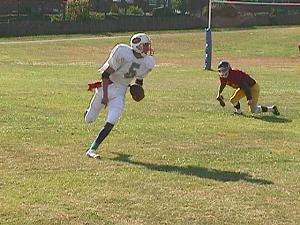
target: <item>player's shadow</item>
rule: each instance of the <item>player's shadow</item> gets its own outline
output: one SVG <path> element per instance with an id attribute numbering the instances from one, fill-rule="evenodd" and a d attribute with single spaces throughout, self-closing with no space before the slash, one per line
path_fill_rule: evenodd
<path id="1" fill-rule="evenodd" d="M 266 185 L 275 184 L 271 181 L 262 179 L 255 178 L 250 175 L 251 174 L 238 172 L 225 171 L 214 169 L 210 169 L 202 167 L 194 166 L 189 166 L 183 167 L 170 165 L 166 165 L 146 163 L 131 160 L 130 155 L 124 154 L 114 153 L 119 155 L 112 160 L 129 163 L 135 165 L 142 166 L 148 169 L 157 171 L 178 173 L 185 175 L 198 177 L 201 178 L 212 179 L 218 181 L 225 182 L 229 182 L 244 181 L 261 185 Z"/>
<path id="2" fill-rule="evenodd" d="M 292 122 L 292 120 L 287 118 L 279 117 L 272 115 L 244 115 L 245 117 L 261 120 L 268 122 L 275 123 L 288 123 Z"/>

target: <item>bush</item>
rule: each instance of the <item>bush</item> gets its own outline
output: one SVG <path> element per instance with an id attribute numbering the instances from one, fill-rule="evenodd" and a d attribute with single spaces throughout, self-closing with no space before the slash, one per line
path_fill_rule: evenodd
<path id="1" fill-rule="evenodd" d="M 153 11 L 153 16 L 172 16 L 176 14 L 170 9 L 166 7 L 157 7 L 159 8 L 154 8 Z"/>
<path id="2" fill-rule="evenodd" d="M 127 15 L 132 15 L 143 16 L 144 14 L 143 10 L 137 6 L 131 5 L 127 10 Z"/>
<path id="3" fill-rule="evenodd" d="M 56 14 L 48 16 L 50 17 L 51 22 L 59 22 L 63 21 L 63 15 L 61 14 Z"/>
<path id="4" fill-rule="evenodd" d="M 111 7 L 109 14 L 112 15 L 120 14 L 119 13 L 119 6 L 118 8 L 117 4 L 113 4 Z"/>
<path id="5" fill-rule="evenodd" d="M 131 15 L 140 16 L 144 15 L 144 13 L 142 9 L 137 6 L 131 5 L 127 8 L 122 8 L 115 4 L 114 3 L 111 7 L 110 11 L 108 15 L 110 16 L 114 15 L 116 16 L 120 16 Z"/>
<path id="6" fill-rule="evenodd" d="M 238 13 L 236 9 L 229 5 L 225 4 L 215 4 L 217 5 L 212 5 L 212 14 L 213 16 L 226 17 L 237 17 L 238 15 Z M 208 15 L 208 6 L 207 6 L 203 8 L 202 15 L 205 17 L 209 16 Z"/>
<path id="7" fill-rule="evenodd" d="M 90 14 L 91 21 L 92 20 L 101 20 L 105 19 L 105 13 L 101 13 L 98 12 Z"/>
<path id="8" fill-rule="evenodd" d="M 185 0 L 172 0 L 172 7 L 174 11 L 180 12 L 181 15 L 185 15 L 188 11 L 187 5 L 187 1 Z"/>

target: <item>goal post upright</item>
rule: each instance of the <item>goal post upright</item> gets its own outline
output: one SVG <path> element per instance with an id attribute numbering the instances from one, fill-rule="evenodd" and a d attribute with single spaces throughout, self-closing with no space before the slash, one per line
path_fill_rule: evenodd
<path id="1" fill-rule="evenodd" d="M 206 40 L 205 49 L 205 56 L 204 69 L 207 70 L 211 70 L 212 52 L 212 42 L 211 25 L 211 8 L 212 0 L 209 0 L 208 7 L 208 25 L 206 29 L 205 30 L 205 42 Z"/>

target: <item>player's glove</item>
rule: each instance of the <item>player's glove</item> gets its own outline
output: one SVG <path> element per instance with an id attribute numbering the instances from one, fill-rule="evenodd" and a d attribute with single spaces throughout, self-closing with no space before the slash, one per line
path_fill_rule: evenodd
<path id="1" fill-rule="evenodd" d="M 218 98 L 217 96 L 217 101 L 219 101 L 219 104 L 223 107 L 225 107 L 226 104 L 225 103 L 224 98 L 221 94 Z"/>
<path id="2" fill-rule="evenodd" d="M 138 102 L 140 101 L 145 97 L 144 92 L 144 91 L 143 87 L 137 84 L 133 84 L 131 85 L 130 86 L 130 93 L 133 99 Z"/>
<path id="3" fill-rule="evenodd" d="M 87 88 L 88 91 L 92 91 L 96 88 L 101 87 L 101 82 L 98 81 L 94 82 L 88 83 Z"/>

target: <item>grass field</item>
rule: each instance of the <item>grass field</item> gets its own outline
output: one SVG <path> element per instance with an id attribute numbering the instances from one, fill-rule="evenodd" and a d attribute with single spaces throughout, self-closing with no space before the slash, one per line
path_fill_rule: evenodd
<path id="1" fill-rule="evenodd" d="M 213 33 L 213 70 L 220 59 L 228 59 L 234 67 L 240 68 L 253 75 L 261 87 L 260 102 L 264 104 L 277 104 L 282 116 L 276 117 L 269 113 L 254 116 L 248 113 L 243 116 L 233 116 L 229 103 L 223 110 L 215 100 L 218 84 L 217 72 L 203 70 L 204 40 L 203 30 L 150 32 L 156 52 L 157 66 L 145 81 L 146 98 L 140 103 L 133 102 L 128 93 L 125 111 L 111 134 L 101 146 L 101 160 L 93 160 L 85 157 L 85 150 L 103 125 L 105 113 L 101 114 L 96 124 L 86 125 L 83 121 L 83 114 L 92 95 L 84 89 L 87 83 L 98 78 L 97 69 L 105 60 L 112 46 L 121 42 L 128 43 L 129 33 L 106 36 L 79 35 L 12 38 L 0 38 L 0 216 L 0 225 L 87 225 L 110 224 L 114 225 L 203 224 L 223 225 L 227 224 L 284 225 L 299 225 L 300 217 L 300 60 L 297 44 L 300 40 L 300 26 L 217 31 Z M 223 93 L 227 100 L 233 90 L 228 86 Z M 242 100 L 242 109 L 246 112 L 246 101 Z"/>

